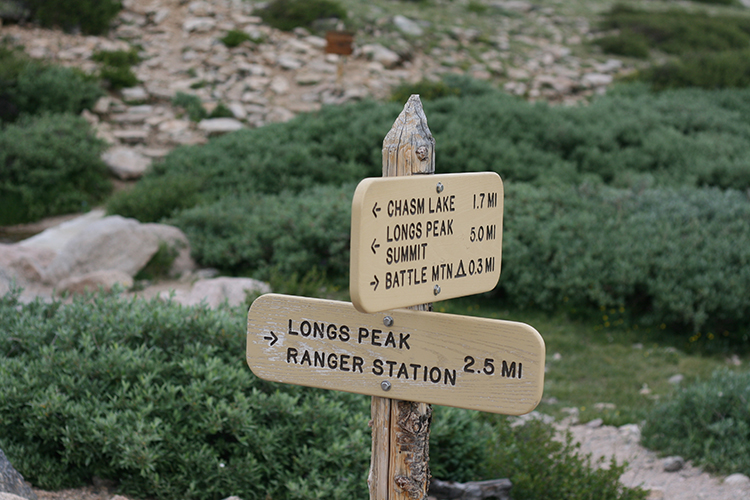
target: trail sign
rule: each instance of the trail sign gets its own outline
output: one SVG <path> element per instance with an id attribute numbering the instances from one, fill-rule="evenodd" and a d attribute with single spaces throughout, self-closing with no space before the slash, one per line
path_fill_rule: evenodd
<path id="1" fill-rule="evenodd" d="M 352 203 L 350 289 L 353 304 L 360 311 L 370 313 L 485 292 L 494 288 L 499 280 L 502 248 L 503 186 L 501 178 L 494 172 L 471 173 L 365 179 L 357 186 Z"/>
<path id="2" fill-rule="evenodd" d="M 545 345 L 539 333 L 529 325 L 515 322 L 402 309 L 374 314 L 359 313 L 351 303 L 267 293 L 255 300 L 248 313 L 247 340 L 247 364 L 256 375 L 267 380 L 397 399 L 423 402 L 512 415 L 524 414 L 534 409 L 541 399 L 544 375 Z"/>

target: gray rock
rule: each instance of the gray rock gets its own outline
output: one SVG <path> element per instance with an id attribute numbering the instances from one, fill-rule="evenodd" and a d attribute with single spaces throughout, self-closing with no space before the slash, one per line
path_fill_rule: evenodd
<path id="1" fill-rule="evenodd" d="M 401 60 L 401 56 L 397 53 L 379 44 L 369 44 L 362 47 L 361 50 L 363 54 L 372 60 L 381 64 L 386 68 L 392 68 L 399 64 Z"/>
<path id="2" fill-rule="evenodd" d="M 533 5 L 529 2 L 521 0 L 505 0 L 503 1 L 495 1 L 490 4 L 494 7 L 504 10 L 526 13 L 533 9 Z"/>
<path id="3" fill-rule="evenodd" d="M 603 419 L 599 418 L 597 418 L 592 420 L 585 424 L 585 427 L 592 429 L 596 429 L 602 426 L 603 424 Z"/>
<path id="4" fill-rule="evenodd" d="M 125 129 L 121 130 L 116 130 L 112 132 L 113 136 L 118 140 L 124 143 L 129 144 L 141 144 L 146 142 L 149 135 L 148 131 L 140 129 Z"/>
<path id="5" fill-rule="evenodd" d="M 197 281 L 190 292 L 184 293 L 176 292 L 171 300 L 182 304 L 191 306 L 203 303 L 214 309 L 226 301 L 231 306 L 237 306 L 244 303 L 248 294 L 257 294 L 270 293 L 271 289 L 268 284 L 249 278 L 235 278 L 221 277 L 223 278 L 205 279 Z M 170 295 L 165 292 L 161 297 L 166 298 Z"/>
<path id="6" fill-rule="evenodd" d="M 393 17 L 393 22 L 397 29 L 403 33 L 410 36 L 422 36 L 424 32 L 420 25 L 416 22 L 404 16 L 400 15 L 397 15 Z"/>
<path id="7" fill-rule="evenodd" d="M 585 73 L 582 78 L 581 81 L 584 86 L 591 87 L 597 87 L 609 85 L 613 80 L 612 75 L 600 73 Z"/>
<path id="8" fill-rule="evenodd" d="M 137 179 L 141 177 L 152 163 L 151 159 L 130 148 L 124 147 L 114 147 L 102 154 L 102 159 L 116 176 L 124 180 Z"/>
<path id="9" fill-rule="evenodd" d="M 677 456 L 671 456 L 673 457 L 668 457 L 663 460 L 663 470 L 666 472 L 676 472 L 680 470 L 684 467 L 685 463 L 684 458 Z"/>
<path id="10" fill-rule="evenodd" d="M 159 242 L 156 236 L 142 227 L 136 220 L 115 216 L 111 216 L 92 222 L 83 231 L 69 240 L 45 271 L 45 281 L 52 285 L 56 285 L 65 278 L 78 275 L 82 275 L 99 270 L 118 270 L 132 276 L 145 266 L 158 249 Z"/>
<path id="11" fill-rule="evenodd" d="M 750 487 L 750 478 L 743 474 L 739 473 L 735 473 L 728 476 L 724 479 L 724 483 L 728 485 L 743 487 Z"/>
<path id="12" fill-rule="evenodd" d="M 149 98 L 149 94 L 147 92 L 143 87 L 137 86 L 138 87 L 126 88 L 122 89 L 121 93 L 124 101 L 130 103 L 140 103 L 145 101 Z"/>
<path id="13" fill-rule="evenodd" d="M 110 291 L 115 285 L 119 285 L 126 289 L 133 287 L 134 282 L 133 278 L 124 272 L 116 270 L 99 270 L 79 276 L 72 276 L 61 281 L 56 288 L 59 293 L 66 292 L 74 294 L 83 294 L 87 292 L 97 292 L 100 288 L 106 291 Z"/>
<path id="14" fill-rule="evenodd" d="M 189 32 L 206 32 L 210 31 L 215 27 L 216 23 L 214 19 L 206 17 L 197 17 L 193 18 L 189 18 L 184 21 L 182 26 L 184 31 Z"/>
<path id="15" fill-rule="evenodd" d="M 188 240 L 186 236 L 181 230 L 176 227 L 164 224 L 152 223 L 142 224 L 143 230 L 153 235 L 161 243 L 165 243 L 173 250 L 177 252 L 177 254 L 169 272 L 170 277 L 179 277 L 185 273 L 197 269 L 197 265 L 191 256 L 191 248 Z"/>
<path id="16" fill-rule="evenodd" d="M 17 471 L 13 467 L 2 450 L 0 448 L 0 492 L 12 494 L 30 500 L 37 500 L 37 496 L 25 482 L 23 476 Z"/>
<path id="17" fill-rule="evenodd" d="M 73 239 L 86 230 L 90 224 L 101 219 L 105 216 L 105 210 L 97 209 L 89 212 L 76 218 L 62 223 L 54 227 L 49 228 L 16 244 L 21 248 L 46 250 L 51 251 L 53 256 L 55 255 Z"/>
<path id="18" fill-rule="evenodd" d="M 232 118 L 215 118 L 211 119 L 205 119 L 199 122 L 198 128 L 210 136 L 224 134 L 242 129 L 245 126 L 239 120 Z"/>
<path id="19" fill-rule="evenodd" d="M 671 377 L 668 380 L 669 383 L 674 385 L 678 385 L 684 380 L 684 376 L 681 374 L 676 374 Z"/>

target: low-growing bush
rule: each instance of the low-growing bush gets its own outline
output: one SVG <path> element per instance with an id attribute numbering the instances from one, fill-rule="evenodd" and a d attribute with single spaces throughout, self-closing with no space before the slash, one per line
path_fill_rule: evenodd
<path id="1" fill-rule="evenodd" d="M 750 474 L 750 372 L 737 373 L 724 370 L 715 373 L 710 380 L 696 383 L 677 392 L 671 399 L 660 404 L 649 414 L 642 430 L 643 444 L 666 454 L 679 455 L 702 466 L 708 471 L 726 474 L 737 473 Z"/>
<path id="2" fill-rule="evenodd" d="M 233 495 L 250 500 L 273 498 L 296 500 L 315 498 L 337 499 L 366 498 L 366 478 L 370 455 L 369 399 L 363 396 L 266 382 L 255 377 L 245 364 L 245 310 L 185 307 L 169 302 L 121 299 L 112 294 L 89 295 L 64 306 L 61 302 L 20 304 L 16 290 L 0 298 L 0 442 L 0 446 L 23 476 L 37 487 L 52 489 L 88 484 L 96 476 L 116 482 L 118 491 L 130 496 L 168 500 L 199 498 L 217 500 Z M 643 498 L 642 491 L 623 488 L 616 481 L 623 467 L 591 471 L 589 459 L 575 454 L 575 446 L 553 440 L 555 429 L 536 423 L 514 428 L 504 417 L 436 406 L 432 428 L 431 462 L 436 478 L 460 480 L 510 477 L 515 499 L 595 498 L 599 500 L 635 500 Z"/>
<path id="3" fill-rule="evenodd" d="M 207 110 L 203 107 L 201 99 L 198 96 L 181 92 L 177 92 L 171 101 L 172 105 L 183 108 L 191 120 L 196 122 L 200 121 L 208 116 Z"/>
<path id="4" fill-rule="evenodd" d="M 201 176 L 183 176 L 174 175 L 159 177 L 146 177 L 139 182 L 136 189 L 119 191 L 107 200 L 107 209 L 110 214 L 117 214 L 127 217 L 136 218 L 142 222 L 157 222 L 182 210 L 195 206 L 199 200 L 199 192 L 203 182 Z"/>
<path id="5" fill-rule="evenodd" d="M 680 333 L 686 345 L 705 340 L 717 344 L 728 341 L 747 344 L 750 336 L 746 323 L 750 315 L 750 300 L 743 291 L 750 288 L 750 233 L 746 228 L 750 215 L 750 204 L 746 193 L 713 189 L 669 189 L 617 190 L 594 186 L 538 188 L 527 185 L 508 185 L 506 190 L 502 272 L 496 295 L 514 306 L 552 310 L 563 308 L 581 313 L 600 310 L 621 310 L 630 320 Z"/>
<path id="6" fill-rule="evenodd" d="M 290 31 L 297 27 L 308 27 L 315 21 L 319 19 L 330 18 L 346 19 L 347 15 L 346 11 L 340 3 L 335 0 L 272 0 L 262 9 L 258 11 L 264 22 L 275 28 L 286 31 Z"/>
<path id="7" fill-rule="evenodd" d="M 462 97 L 450 97 L 424 102 L 429 125 L 438 145 L 437 170 L 441 173 L 493 170 L 506 180 L 531 182 L 538 185 L 583 182 L 586 178 L 616 186 L 715 186 L 740 189 L 750 188 L 750 92 L 745 90 L 705 91 L 690 89 L 653 94 L 644 90 L 612 93 L 586 106 L 567 108 L 528 103 L 483 87 L 446 79 L 446 85 L 460 89 Z M 317 113 L 303 114 L 286 123 L 233 133 L 211 140 L 208 145 L 176 149 L 154 167 L 122 201 L 133 209 L 128 215 L 144 220 L 170 216 L 155 207 L 174 207 L 173 203 L 161 203 L 160 198 L 174 198 L 168 191 L 144 193 L 161 178 L 198 178 L 202 180 L 197 196 L 201 203 L 211 202 L 225 196 L 258 193 L 298 192 L 315 184 L 339 184 L 381 174 L 382 141 L 400 111 L 400 104 L 364 102 L 350 106 L 326 107 Z M 197 97 L 180 94 L 175 100 L 204 118 L 206 114 Z M 127 198 L 140 200 L 128 204 Z"/>
<path id="8" fill-rule="evenodd" d="M 45 64 L 31 59 L 21 52 L 0 46 L 0 121 L 14 121 L 20 114 L 61 113 L 71 113 L 78 114 L 84 109 L 90 109 L 104 92 L 95 80 L 75 69 Z"/>
<path id="9" fill-rule="evenodd" d="M 750 45 L 750 18 L 743 16 L 715 16 L 700 12 L 691 12 L 675 9 L 662 12 L 652 12 L 636 9 L 623 4 L 618 4 L 605 14 L 602 24 L 603 28 L 620 30 L 618 37 L 623 39 L 621 45 L 625 46 L 635 42 L 629 42 L 625 39 L 636 39 L 639 44 L 645 39 L 650 47 L 672 54 L 684 54 L 705 51 L 719 51 L 745 49 Z"/>
<path id="10" fill-rule="evenodd" d="M 736 87 L 741 88 L 750 86 L 750 50 L 742 50 L 740 51 L 731 51 L 700 53 L 647 70 L 643 76 L 645 80 L 651 83 L 656 90 L 685 87 L 698 87 L 710 90 Z"/>
<path id="11" fill-rule="evenodd" d="M 104 142 L 96 138 L 88 123 L 80 117 L 69 115 L 46 115 L 38 117 L 26 117 L 0 130 L 0 191 L 3 201 L 0 211 L 0 226 L 32 221 L 47 216 L 88 210 L 108 194 L 111 187 L 108 178 L 108 169 L 99 156 L 105 147 Z"/>
<path id="12" fill-rule="evenodd" d="M 229 48 L 237 47 L 244 42 L 252 39 L 250 35 L 241 30 L 235 30 L 237 29 L 228 31 L 226 35 L 221 39 L 222 43 Z"/>
<path id="13" fill-rule="evenodd" d="M 110 24 L 122 8 L 120 1 L 116 0 L 26 0 L 25 3 L 29 8 L 34 18 L 39 21 L 42 26 L 53 28 L 61 28 L 67 31 L 79 31 L 84 34 L 97 35 L 106 33 L 109 29 Z"/>
<path id="14" fill-rule="evenodd" d="M 341 187 L 329 186 L 316 186 L 296 194 L 286 192 L 276 195 L 248 195 L 241 197 L 228 196 L 216 202 L 183 211 L 167 221 L 183 230 L 190 241 L 194 257 L 203 264 L 235 273 L 251 273 L 261 279 L 269 279 L 272 272 L 287 276 L 295 274 L 303 276 L 312 269 L 317 269 L 331 279 L 345 279 L 349 268 L 349 231 L 354 184 Z"/>
<path id="15" fill-rule="evenodd" d="M 110 88 L 115 90 L 123 88 L 136 86 L 140 81 L 130 67 L 140 62 L 140 58 L 136 49 L 132 49 L 128 51 L 121 50 L 115 51 L 103 51 L 97 52 L 92 56 L 92 60 L 99 62 L 102 66 L 99 72 L 99 76 L 108 83 Z"/>

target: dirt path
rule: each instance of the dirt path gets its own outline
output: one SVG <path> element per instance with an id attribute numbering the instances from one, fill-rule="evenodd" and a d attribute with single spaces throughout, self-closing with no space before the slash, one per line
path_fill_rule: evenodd
<path id="1" fill-rule="evenodd" d="M 603 456 L 607 461 L 614 455 L 618 463 L 628 462 L 628 468 L 620 479 L 623 484 L 630 487 L 639 486 L 650 491 L 649 500 L 750 500 L 750 480 L 735 476 L 723 477 L 713 476 L 692 465 L 688 462 L 678 472 L 664 472 L 665 459 L 639 445 L 640 431 L 636 425 L 631 424 L 620 427 L 606 426 L 593 427 L 586 425 L 576 425 L 568 427 L 576 441 L 582 444 L 580 450 L 583 454 L 591 454 L 594 461 Z"/>

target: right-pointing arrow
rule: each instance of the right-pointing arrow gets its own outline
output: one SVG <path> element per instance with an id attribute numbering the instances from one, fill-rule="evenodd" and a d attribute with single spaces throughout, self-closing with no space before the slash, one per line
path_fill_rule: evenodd
<path id="1" fill-rule="evenodd" d="M 270 346 L 273 346 L 278 340 L 278 338 L 276 334 L 275 335 L 273 331 L 270 331 L 271 336 L 264 336 L 265 341 L 266 340 L 270 340 Z"/>
<path id="2" fill-rule="evenodd" d="M 379 283 L 379 281 L 376 274 L 375 276 L 374 274 L 374 281 L 373 281 L 369 284 L 372 286 L 374 286 L 374 291 L 376 291 Z"/>

